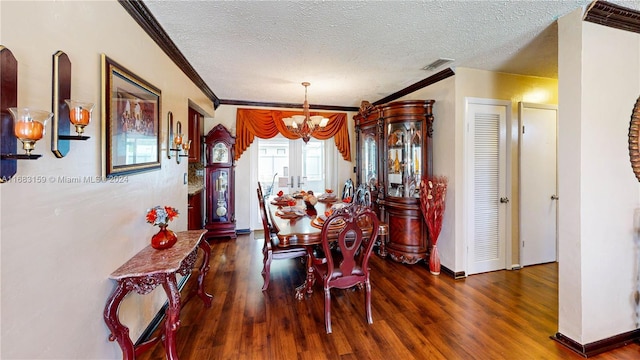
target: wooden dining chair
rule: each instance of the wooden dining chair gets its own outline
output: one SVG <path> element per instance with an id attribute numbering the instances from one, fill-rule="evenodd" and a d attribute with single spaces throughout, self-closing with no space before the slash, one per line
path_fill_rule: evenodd
<path id="1" fill-rule="evenodd" d="M 275 233 L 274 227 L 273 226 L 266 211 L 266 206 L 263 188 L 262 189 L 262 185 L 259 181 L 258 184 L 257 191 L 258 201 L 263 204 L 261 212 L 262 211 L 264 210 L 266 217 L 268 226 L 269 226 L 270 233 Z"/>
<path id="2" fill-rule="evenodd" d="M 356 189 L 353 200 L 355 204 L 363 205 L 373 210 L 373 206 L 371 198 L 371 194 L 369 186 L 360 183 Z M 383 257 L 387 255 L 386 251 L 386 247 L 388 231 L 388 224 L 385 222 L 379 220 L 378 235 L 375 239 L 375 243 L 378 247 L 378 254 Z"/>
<path id="3" fill-rule="evenodd" d="M 369 207 L 370 209 L 372 205 L 371 198 L 371 194 L 368 186 L 364 185 L 365 184 L 360 184 L 356 189 L 353 198 L 353 203 L 363 205 Z"/>
<path id="4" fill-rule="evenodd" d="M 300 257 L 306 258 L 307 253 L 305 248 L 300 246 L 282 247 L 277 246 L 279 241 L 269 224 L 265 201 L 259 186 L 257 190 L 261 217 L 263 225 L 264 237 L 264 242 L 262 250 L 263 254 L 263 267 L 262 274 L 264 281 L 262 291 L 267 291 L 270 281 L 270 265 L 273 260 L 290 259 Z"/>
<path id="5" fill-rule="evenodd" d="M 325 323 L 326 332 L 331 334 L 331 288 L 347 289 L 357 285 L 364 287 L 365 293 L 365 307 L 367 323 L 372 324 L 370 270 L 368 264 L 373 247 L 374 241 L 368 241 L 377 237 L 378 229 L 378 219 L 375 213 L 367 206 L 354 204 L 333 212 L 325 222 L 321 234 L 323 251 L 326 257 L 314 260 L 313 266 L 316 273 L 322 280 L 325 297 L 324 301 Z M 332 242 L 337 243 L 337 251 L 331 249 Z M 365 237 L 365 230 L 371 233 Z M 337 230 L 337 241 L 335 240 Z"/>
<path id="6" fill-rule="evenodd" d="M 347 179 L 343 187 L 342 195 L 341 200 L 343 200 L 343 201 L 349 197 L 352 201 L 353 200 L 354 190 L 354 185 L 352 180 L 351 179 Z"/>

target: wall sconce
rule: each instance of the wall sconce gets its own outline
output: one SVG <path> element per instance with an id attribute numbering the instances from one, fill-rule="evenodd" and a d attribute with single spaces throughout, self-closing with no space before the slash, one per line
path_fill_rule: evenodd
<path id="1" fill-rule="evenodd" d="M 180 164 L 180 157 L 188 157 L 188 152 L 190 148 L 191 140 L 187 140 L 184 136 L 182 132 L 182 126 L 180 121 L 177 121 L 176 126 L 176 130 L 175 135 L 173 129 L 173 116 L 171 112 L 168 112 L 168 141 L 167 148 L 168 146 L 167 157 L 171 160 L 171 152 L 176 152 L 175 156 L 177 164 Z"/>
<path id="2" fill-rule="evenodd" d="M 2 133 L 3 141 L 15 141 L 15 137 L 22 142 L 25 155 L 13 154 L 2 154 L 3 158 L 8 159 L 36 159 L 42 156 L 31 153 L 35 146 L 35 142 L 41 139 L 45 132 L 45 128 L 47 121 L 54 115 L 48 111 L 29 109 L 31 108 L 19 108 L 13 107 L 8 109 L 13 119 L 13 134 Z"/>
<path id="3" fill-rule="evenodd" d="M 192 140 L 189 140 L 183 139 L 182 146 L 183 154 L 180 154 L 181 157 L 187 157 L 189 156 L 189 152 Z"/>
<path id="4" fill-rule="evenodd" d="M 69 99 L 65 101 L 69 109 L 69 118 L 70 122 L 75 126 L 77 135 L 81 137 L 84 131 L 84 127 L 90 123 L 92 111 L 94 107 L 94 104 L 86 102 L 78 101 Z"/>
<path id="5" fill-rule="evenodd" d="M 17 62 L 11 51 L 0 44 L 0 100 L 0 184 L 8 181 L 17 173 L 17 160 L 30 160 L 39 158 L 43 155 L 31 154 L 36 142 L 42 138 L 45 132 L 47 121 L 54 115 L 47 111 L 17 107 L 17 87 L 18 81 Z M 22 142 L 26 154 L 17 154 L 17 138 Z"/>
<path id="6" fill-rule="evenodd" d="M 91 137 L 83 136 L 85 126 L 89 124 L 91 120 L 92 111 L 94 107 L 93 103 L 85 102 L 71 99 L 71 64 L 67 55 L 61 51 L 57 51 L 53 56 L 53 88 L 52 109 L 53 113 L 51 149 L 55 156 L 61 158 L 67 154 L 70 148 L 70 140 L 86 140 Z M 72 123 L 75 127 L 77 135 L 70 135 L 70 126 Z"/>

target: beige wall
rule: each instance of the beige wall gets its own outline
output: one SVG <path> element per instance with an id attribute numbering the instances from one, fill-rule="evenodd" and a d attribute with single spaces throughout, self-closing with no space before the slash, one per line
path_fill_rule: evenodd
<path id="1" fill-rule="evenodd" d="M 51 153 L 49 134 L 37 143 L 35 152 L 44 155 L 36 161 L 19 161 L 17 177 L 43 176 L 51 180 L 44 184 L 0 183 L 0 220 L 2 305 L 1 334 L 3 359 L 116 359 L 122 356 L 117 343 L 108 341 L 109 332 L 102 318 L 105 303 L 115 284 L 108 277 L 110 273 L 148 244 L 151 236 L 157 229 L 146 223 L 144 216 L 147 209 L 156 205 L 170 205 L 176 207 L 182 215 L 169 226 L 175 230 L 185 230 L 187 223 L 187 187 L 183 183 L 183 174 L 187 172 L 187 161 L 180 164 L 166 158 L 166 115 L 169 110 L 186 128 L 189 99 L 210 115 L 214 115 L 212 103 L 159 48 L 134 21 L 117 1 L 99 1 L 15 2 L 1 1 L 0 43 L 12 51 L 18 62 L 18 105 L 46 109 L 51 109 L 52 55 L 58 50 L 65 51 L 72 64 L 72 97 L 95 102 L 97 106 L 91 125 L 86 128 L 86 134 L 92 138 L 85 142 L 73 142 L 69 154 L 60 160 Z M 102 52 L 162 91 L 161 111 L 162 169 L 128 176 L 126 183 L 69 184 L 54 180 L 61 176 L 100 176 L 101 170 L 100 111 L 101 75 L 100 57 Z M 148 296 L 129 295 L 122 304 L 120 314 L 135 341 L 166 299 L 160 287 Z"/>
<path id="2" fill-rule="evenodd" d="M 640 189 L 631 167 L 628 151 L 628 135 L 630 118 L 640 90 L 640 36 L 636 33 L 619 30 L 582 21 L 582 12 L 578 10 L 559 20 L 559 83 L 561 104 L 559 111 L 559 307 L 559 332 L 581 344 L 587 344 L 637 329 L 639 309 L 633 300 L 638 290 L 638 210 L 640 206 Z"/>

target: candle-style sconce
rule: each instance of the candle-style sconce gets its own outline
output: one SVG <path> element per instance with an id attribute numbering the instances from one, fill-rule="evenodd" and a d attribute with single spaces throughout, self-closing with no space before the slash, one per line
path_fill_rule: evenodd
<path id="1" fill-rule="evenodd" d="M 191 144 L 191 140 L 187 140 L 182 132 L 182 126 L 180 121 L 177 121 L 176 124 L 175 132 L 174 134 L 173 120 L 173 116 L 171 112 L 168 113 L 168 126 L 167 149 L 168 147 L 167 156 L 171 160 L 171 152 L 175 152 L 175 155 L 177 164 L 180 164 L 180 157 L 188 157 L 188 153 Z"/>
<path id="2" fill-rule="evenodd" d="M 188 154 L 190 149 L 192 140 L 189 140 L 183 139 L 182 144 L 182 146 L 183 154 L 178 155 L 181 157 L 187 157 L 190 155 Z"/>
<path id="3" fill-rule="evenodd" d="M 71 99 L 71 64 L 67 55 L 61 51 L 57 51 L 53 56 L 53 94 L 52 105 L 53 113 L 51 149 L 56 157 L 61 158 L 67 154 L 70 148 L 70 140 L 86 140 L 91 138 L 83 135 L 84 131 L 84 127 L 90 123 L 94 104 L 89 102 L 80 101 Z M 75 125 L 76 135 L 71 135 L 70 129 L 70 125 Z"/>
<path id="4" fill-rule="evenodd" d="M 42 156 L 31 153 L 35 147 L 35 143 L 43 137 L 47 121 L 54 115 L 47 111 L 28 108 L 22 108 L 12 107 L 8 109 L 13 119 L 13 136 L 22 142 L 25 155 L 17 154 L 2 154 L 3 158 L 20 159 L 36 159 Z"/>
<path id="5" fill-rule="evenodd" d="M 51 118 L 51 112 L 17 107 L 17 61 L 9 49 L 0 45 L 0 163 L 0 183 L 7 181 L 17 173 L 17 160 L 33 160 L 42 156 L 31 153 L 37 141 L 44 135 L 46 122 Z M 17 137 L 23 142 L 24 154 L 17 154 Z"/>

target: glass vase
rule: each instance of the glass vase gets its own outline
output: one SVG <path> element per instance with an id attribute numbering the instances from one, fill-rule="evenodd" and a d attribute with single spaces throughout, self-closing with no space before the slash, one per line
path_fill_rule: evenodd
<path id="1" fill-rule="evenodd" d="M 171 248 L 177 241 L 177 237 L 173 231 L 167 229 L 167 224 L 159 224 L 160 229 L 159 232 L 152 236 L 151 242 L 151 246 L 156 249 L 161 250 Z"/>

